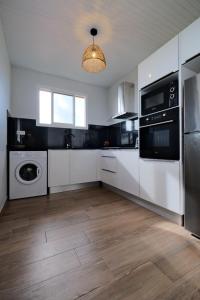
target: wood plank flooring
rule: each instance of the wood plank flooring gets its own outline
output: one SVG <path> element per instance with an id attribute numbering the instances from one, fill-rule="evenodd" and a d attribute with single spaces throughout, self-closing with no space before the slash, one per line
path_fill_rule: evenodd
<path id="1" fill-rule="evenodd" d="M 94 188 L 62 193 L 36 198 L 12 201 L 8 202 L 0 219 L 0 300 L 41 300 L 46 299 L 55 300 L 105 300 L 109 299 L 116 300 L 173 300 L 200 299 L 200 241 L 195 239 L 183 228 L 170 222 L 148 210 L 143 208 L 104 188 Z"/>

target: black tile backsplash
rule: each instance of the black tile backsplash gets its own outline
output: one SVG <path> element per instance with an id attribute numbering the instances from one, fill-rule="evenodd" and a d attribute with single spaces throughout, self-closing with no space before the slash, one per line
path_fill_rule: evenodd
<path id="1" fill-rule="evenodd" d="M 17 145 L 19 146 L 23 146 L 23 145 L 34 150 L 34 149 L 39 148 L 47 148 L 48 144 L 48 128 L 44 127 L 40 127 L 36 126 L 36 121 L 31 119 L 20 119 L 8 117 L 8 136 L 7 140 L 8 142 L 8 146 L 13 147 Z M 26 135 L 21 137 L 20 142 L 17 141 L 17 137 L 16 132 L 18 128 L 18 126 L 17 122 L 20 122 L 19 126 L 21 131 L 25 131 Z"/>
<path id="2" fill-rule="evenodd" d="M 126 121 L 114 125 L 108 126 L 89 125 L 88 130 L 72 129 L 57 128 L 49 127 L 44 127 L 36 126 L 36 121 L 29 119 L 20 119 L 8 117 L 8 147 L 14 149 L 20 147 L 26 149 L 50 149 L 79 148 L 87 148 L 92 149 L 101 148 L 105 146 L 117 147 L 130 146 L 135 146 L 135 141 L 138 136 L 138 132 L 134 121 L 129 122 L 129 126 L 126 126 Z M 19 127 L 21 128 L 19 129 L 25 131 L 25 136 L 21 136 L 20 142 L 17 141 L 17 137 L 16 132 Z"/>

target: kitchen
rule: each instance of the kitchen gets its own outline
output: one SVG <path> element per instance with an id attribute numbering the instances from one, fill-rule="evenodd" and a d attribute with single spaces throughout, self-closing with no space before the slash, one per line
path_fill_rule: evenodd
<path id="1" fill-rule="evenodd" d="M 199 299 L 200 253 L 199 238 L 200 234 L 199 175 L 199 152 L 200 48 L 200 2 L 180 0 L 176 1 L 151 0 L 148 5 L 138 0 L 124 1 L 95 1 L 91 3 L 85 0 L 78 4 L 71 1 L 59 2 L 60 6 L 48 0 L 43 3 L 19 0 L 15 2 L 1 0 L 0 5 L 0 46 L 1 108 L 0 228 L 0 299 L 185 299 Z M 75 21 L 72 11 L 81 16 Z"/>

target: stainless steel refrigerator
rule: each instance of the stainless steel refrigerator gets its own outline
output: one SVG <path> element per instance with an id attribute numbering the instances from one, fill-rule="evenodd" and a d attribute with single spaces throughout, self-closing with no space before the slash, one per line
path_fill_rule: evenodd
<path id="1" fill-rule="evenodd" d="M 200 73 L 186 80 L 184 84 L 184 174 L 185 196 L 185 227 L 195 235 L 200 236 Z"/>

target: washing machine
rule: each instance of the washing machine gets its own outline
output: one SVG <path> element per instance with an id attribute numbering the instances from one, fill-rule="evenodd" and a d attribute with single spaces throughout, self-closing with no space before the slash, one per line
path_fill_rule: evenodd
<path id="1" fill-rule="evenodd" d="M 45 195 L 47 194 L 47 151 L 10 151 L 9 154 L 9 200 L 16 199 L 30 197 Z"/>

